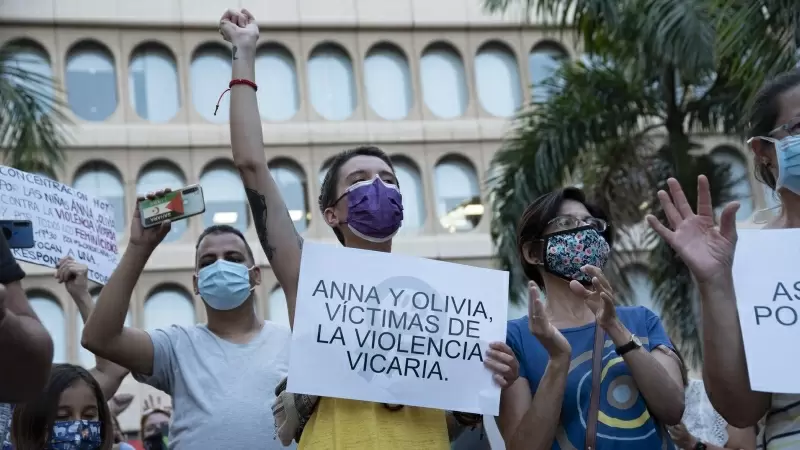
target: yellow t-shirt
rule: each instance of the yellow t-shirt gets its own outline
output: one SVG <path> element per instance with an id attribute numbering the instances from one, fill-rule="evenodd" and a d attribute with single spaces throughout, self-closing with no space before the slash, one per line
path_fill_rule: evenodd
<path id="1" fill-rule="evenodd" d="M 424 408 L 406 406 L 397 411 L 388 410 L 383 404 L 335 398 L 321 398 L 312 416 L 303 431 L 297 450 L 446 450 L 450 448 L 445 415 L 444 411 Z"/>

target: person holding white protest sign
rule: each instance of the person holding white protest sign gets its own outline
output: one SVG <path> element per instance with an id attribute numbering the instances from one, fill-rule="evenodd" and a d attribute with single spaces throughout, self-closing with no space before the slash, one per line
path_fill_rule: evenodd
<path id="1" fill-rule="evenodd" d="M 525 274 L 532 280 L 529 316 L 508 322 L 508 340 L 520 362 L 520 377 L 501 394 L 501 407 L 498 425 L 509 449 L 611 449 L 616 450 L 675 449 L 663 426 L 679 423 L 685 407 L 680 361 L 658 317 L 646 307 L 615 307 L 612 287 L 601 270 L 612 252 L 613 232 L 604 212 L 588 203 L 581 189 L 565 188 L 541 196 L 527 208 L 520 220 L 517 231 L 517 245 Z M 541 308 L 536 285 L 546 293 L 546 308 Z"/>
<path id="2" fill-rule="evenodd" d="M 233 158 L 243 182 L 261 245 L 286 296 L 290 324 L 294 323 L 303 240 L 296 230 L 278 186 L 270 173 L 265 153 L 261 120 L 258 111 L 255 78 L 255 57 L 260 30 L 248 10 L 228 10 L 221 19 L 220 34 L 233 45 L 232 79 L 230 83 L 230 130 Z M 391 252 L 393 237 L 401 227 L 403 216 L 402 198 L 391 161 L 385 153 L 376 147 L 361 147 L 341 153 L 334 157 L 324 181 L 320 198 L 320 207 L 326 222 L 333 230 L 340 242 L 347 247 L 384 252 Z M 315 409 L 303 432 L 298 448 L 348 449 L 449 449 L 448 421 L 453 431 L 457 419 L 466 424 L 477 425 L 482 418 L 478 415 L 454 414 L 447 420 L 444 411 L 415 407 L 403 407 L 336 398 L 314 399 L 293 404 L 312 404 Z M 502 387 L 516 380 L 518 363 L 506 343 L 492 343 L 484 362 L 496 375 L 495 379 Z M 310 410 L 306 409 L 300 418 L 295 410 L 290 415 L 292 424 L 287 431 L 279 423 L 279 430 L 289 438 L 296 437 Z M 290 403 L 276 405 L 276 416 L 280 421 Z"/>
<path id="3" fill-rule="evenodd" d="M 149 259 L 170 229 L 170 223 L 143 229 L 138 206 L 132 214 L 129 244 L 118 266 L 101 292 L 96 305 L 84 329 L 82 343 L 88 350 L 130 369 L 136 379 L 170 395 L 173 400 L 173 414 L 168 439 L 170 449 L 279 449 L 281 444 L 275 439 L 274 422 L 268 409 L 275 396 L 269 386 L 276 385 L 287 372 L 290 334 L 288 328 L 258 318 L 255 310 L 253 290 L 261 283 L 261 270 L 255 263 L 252 251 L 241 232 L 227 225 L 215 225 L 207 228 L 199 237 L 196 246 L 194 290 L 202 298 L 208 319 L 208 323 L 145 331 L 123 325 L 134 288 Z M 152 199 L 164 194 L 159 192 L 147 196 Z"/>
<path id="4" fill-rule="evenodd" d="M 668 179 L 669 194 L 661 190 L 658 195 L 669 224 L 665 226 L 652 215 L 647 218 L 651 226 L 676 252 L 690 269 L 698 286 L 701 299 L 705 386 L 712 404 L 728 423 L 739 428 L 754 426 L 766 415 L 764 437 L 767 449 L 796 447 L 800 445 L 800 424 L 795 419 L 800 408 L 800 395 L 776 394 L 754 391 L 751 387 L 734 285 L 733 264 L 737 241 L 736 212 L 740 205 L 733 201 L 723 209 L 716 227 L 708 178 L 699 176 L 696 212 L 692 209 L 677 179 Z M 756 177 L 778 193 L 781 201 L 780 213 L 767 222 L 763 229 L 787 229 L 800 228 L 800 125 L 800 69 L 782 74 L 766 84 L 756 96 L 750 114 L 750 143 L 755 159 Z"/>

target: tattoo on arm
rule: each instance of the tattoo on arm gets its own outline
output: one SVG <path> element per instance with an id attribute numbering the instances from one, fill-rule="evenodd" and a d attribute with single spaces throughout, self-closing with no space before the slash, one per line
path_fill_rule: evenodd
<path id="1" fill-rule="evenodd" d="M 246 195 L 252 211 L 254 225 L 256 229 L 260 243 L 269 261 L 274 258 L 275 248 L 269 242 L 268 238 L 267 223 L 267 206 L 265 196 L 250 188 L 245 188 Z"/>
<path id="2" fill-rule="evenodd" d="M 232 49 L 232 58 L 233 60 L 237 60 L 237 53 L 238 49 L 237 46 L 233 46 Z"/>

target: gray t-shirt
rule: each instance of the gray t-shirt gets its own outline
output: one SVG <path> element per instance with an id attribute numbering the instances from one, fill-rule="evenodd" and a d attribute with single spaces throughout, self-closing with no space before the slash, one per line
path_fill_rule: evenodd
<path id="1" fill-rule="evenodd" d="M 246 344 L 238 344 L 223 340 L 214 334 L 204 325 L 185 327 L 174 325 L 167 329 L 160 329 L 149 332 L 154 348 L 153 375 L 133 374 L 136 380 L 150 385 L 172 396 L 173 412 L 169 440 L 169 449 L 261 449 L 276 450 L 284 448 L 276 438 L 271 406 L 274 397 L 274 388 L 288 372 L 290 335 L 288 328 L 266 320 L 261 333 Z"/>

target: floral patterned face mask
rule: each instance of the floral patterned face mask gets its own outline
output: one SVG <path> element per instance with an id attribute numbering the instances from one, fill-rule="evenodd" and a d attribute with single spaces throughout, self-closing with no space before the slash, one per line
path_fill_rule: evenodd
<path id="1" fill-rule="evenodd" d="M 587 286 L 591 284 L 591 277 L 580 270 L 584 265 L 591 265 L 602 269 L 608 260 L 610 251 L 609 245 L 603 236 L 590 226 L 585 226 L 564 231 L 560 231 L 543 236 L 546 242 L 544 262 L 544 268 L 547 272 L 567 280 L 576 280 Z"/>

